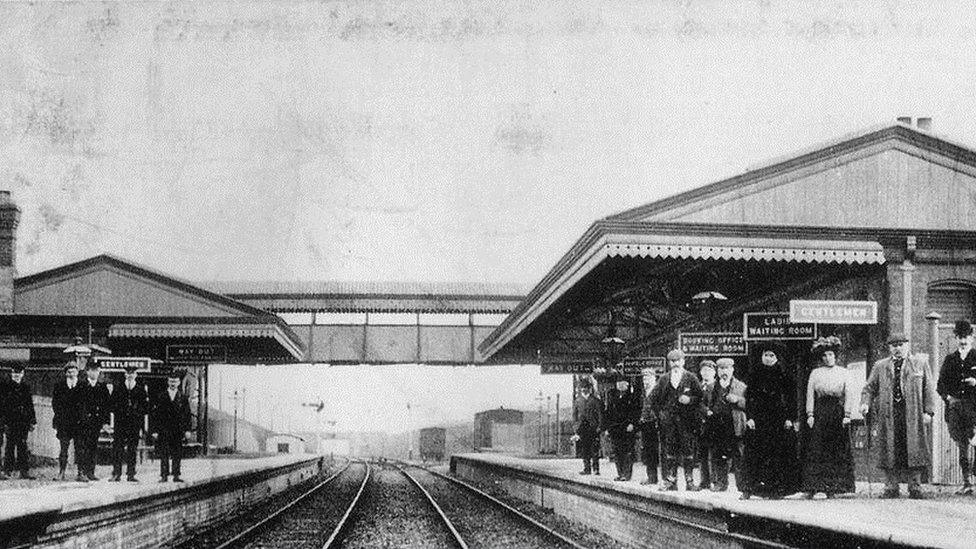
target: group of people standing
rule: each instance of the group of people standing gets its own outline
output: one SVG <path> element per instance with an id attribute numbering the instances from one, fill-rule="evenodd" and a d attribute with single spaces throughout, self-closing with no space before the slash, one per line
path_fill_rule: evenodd
<path id="1" fill-rule="evenodd" d="M 145 383 L 140 383 L 136 367 L 126 368 L 123 383 L 107 383 L 102 380 L 98 362 L 89 360 L 85 363 L 83 379 L 78 361 L 68 362 L 63 368 L 64 378 L 54 386 L 51 403 L 53 414 L 52 424 L 59 442 L 58 473 L 54 480 L 65 480 L 70 448 L 73 444 L 77 471 L 76 480 L 80 482 L 97 481 L 96 462 L 99 436 L 105 425 L 112 424 L 112 473 L 109 481 L 120 482 L 124 466 L 127 481 L 136 482 L 136 461 L 137 451 L 143 432 L 150 433 L 156 442 L 156 452 L 160 460 L 160 481 L 165 482 L 172 473 L 173 482 L 182 482 L 180 469 L 182 444 L 190 425 L 190 409 L 188 399 L 180 387 L 182 376 L 177 370 L 167 374 L 167 387 L 150 397 Z M 24 364 L 14 364 L 8 386 L 0 388 L 0 402 L 7 440 L 3 478 L 7 478 L 17 467 L 21 478 L 31 479 L 27 437 L 37 424 L 31 388 L 23 381 Z M 150 419 L 147 430 L 146 416 Z"/>
<path id="2" fill-rule="evenodd" d="M 850 375 L 839 359 L 841 341 L 833 336 L 816 339 L 811 350 L 813 365 L 803 391 L 798 390 L 782 344 L 774 341 L 752 343 L 757 362 L 751 365 L 747 384 L 736 377 L 733 358 L 701 361 L 698 376 L 685 369 L 685 354 L 677 349 L 667 353 L 667 369 L 643 398 L 630 390 L 625 378 L 619 378 L 602 403 L 588 378 L 581 381 L 581 393 L 574 403 L 575 438 L 585 465 L 581 474 L 599 474 L 599 434 L 609 434 L 619 481 L 630 480 L 636 434 L 641 433 L 641 457 L 648 470 L 643 484 L 657 484 L 660 464 L 662 490 L 678 490 L 678 467 L 683 468 L 685 489 L 727 491 L 731 472 L 743 499 L 757 496 L 775 500 L 799 492 L 812 499 L 819 493 L 826 498 L 855 491 L 854 466 L 850 437 L 851 412 L 856 408 L 877 424 L 878 466 L 885 472 L 884 498 L 899 497 L 899 482 L 907 482 L 909 498 L 925 498 L 921 488 L 930 460 L 928 436 L 938 394 L 946 401 L 946 418 L 951 436 L 959 446 L 964 485 L 960 492 L 973 493 L 973 463 L 969 456 L 976 432 L 976 353 L 972 353 L 973 329 L 967 321 L 959 321 L 955 328 L 958 350 L 946 356 L 937 384 L 925 359 L 911 354 L 908 336 L 896 332 L 888 338 L 888 356 L 874 364 L 860 394 L 853 394 Z M 696 483 L 692 472 L 698 468 L 700 481 Z"/>

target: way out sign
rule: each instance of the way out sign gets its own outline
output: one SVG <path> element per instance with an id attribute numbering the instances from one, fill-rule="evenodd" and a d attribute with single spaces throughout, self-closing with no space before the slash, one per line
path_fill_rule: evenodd
<path id="1" fill-rule="evenodd" d="M 816 338 L 816 325 L 812 323 L 797 323 L 791 322 L 789 313 L 783 312 L 772 313 L 762 312 L 760 313 L 745 313 L 743 321 L 743 333 L 746 341 L 779 340 L 811 340 Z"/>
<path id="2" fill-rule="evenodd" d="M 540 364 L 540 374 L 546 375 L 553 374 L 570 374 L 585 375 L 592 374 L 597 364 L 596 359 L 574 359 L 570 360 L 563 360 L 545 361 Z"/>
<path id="3" fill-rule="evenodd" d="M 864 324 L 868 325 L 877 323 L 877 302 L 873 301 L 795 300 L 790 300 L 790 322 L 801 323 L 812 323 L 842 325 L 847 324 Z"/>

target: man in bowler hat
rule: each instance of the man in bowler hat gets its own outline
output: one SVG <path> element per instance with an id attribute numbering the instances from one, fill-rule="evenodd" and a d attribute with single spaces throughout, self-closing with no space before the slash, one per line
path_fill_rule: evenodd
<path id="1" fill-rule="evenodd" d="M 28 433 L 33 430 L 36 424 L 36 418 L 31 390 L 23 379 L 25 367 L 24 363 L 16 363 L 12 365 L 11 380 L 7 390 L 5 411 L 7 436 L 5 452 L 5 471 L 7 475 L 11 475 L 16 465 L 22 479 L 34 479 L 29 473 L 29 456 L 27 448 L 27 441 Z"/>
<path id="2" fill-rule="evenodd" d="M 53 418 L 52 425 L 56 432 L 60 447 L 58 459 L 59 469 L 58 480 L 65 480 L 65 472 L 67 467 L 69 447 L 74 439 L 75 462 L 79 467 L 79 475 L 82 475 L 79 447 L 80 419 L 79 414 L 80 405 L 78 399 L 79 371 L 78 364 L 74 361 L 69 361 L 64 368 L 64 379 L 56 384 L 53 390 L 52 401 Z"/>
<path id="3" fill-rule="evenodd" d="M 125 369 L 124 382 L 119 386 L 115 387 L 111 395 L 111 409 L 114 415 L 114 434 L 112 447 L 113 467 L 111 481 L 117 482 L 121 480 L 123 460 L 126 466 L 126 477 L 129 482 L 137 482 L 136 475 L 136 452 L 148 407 L 148 400 L 145 388 L 137 383 L 137 367 L 128 365 Z"/>
<path id="4" fill-rule="evenodd" d="M 875 363 L 863 388 L 860 411 L 866 415 L 873 408 L 876 414 L 880 445 L 879 465 L 885 472 L 886 478 L 885 487 L 882 497 L 895 499 L 899 494 L 899 482 L 902 477 L 908 476 L 908 494 L 911 499 L 920 499 L 924 497 L 920 486 L 923 475 L 929 464 L 930 451 L 926 432 L 932 421 L 936 399 L 934 386 L 927 361 L 911 355 L 907 335 L 900 333 L 893 333 L 888 340 L 890 356 Z"/>
<path id="5" fill-rule="evenodd" d="M 85 379 L 80 382 L 76 388 L 78 395 L 79 430 L 76 440 L 76 451 L 80 468 L 77 478 L 78 482 L 98 481 L 95 473 L 98 439 L 103 426 L 108 423 L 110 408 L 110 395 L 105 383 L 99 381 L 100 371 L 98 363 L 93 360 L 88 360 L 85 370 Z"/>
<path id="6" fill-rule="evenodd" d="M 574 401 L 573 418 L 575 429 L 575 433 L 572 438 L 577 444 L 579 457 L 583 459 L 583 468 L 580 474 L 585 475 L 594 474 L 599 475 L 600 471 L 599 460 L 599 435 L 601 431 L 603 422 L 603 403 L 594 393 L 592 383 L 589 378 L 584 378 L 579 381 L 579 394 Z"/>
<path id="7" fill-rule="evenodd" d="M 174 370 L 167 375 L 167 386 L 162 392 L 158 393 L 153 401 L 151 409 L 151 430 L 156 439 L 156 449 L 160 462 L 160 482 L 167 482 L 169 475 L 172 474 L 173 482 L 183 482 L 181 475 L 181 459 L 182 445 L 185 437 L 189 436 L 190 418 L 190 410 L 188 398 L 180 387 L 183 373 Z"/>
<path id="8" fill-rule="evenodd" d="M 614 481 L 628 481 L 632 478 L 633 454 L 635 448 L 636 430 L 639 423 L 641 408 L 641 401 L 630 388 L 630 384 L 626 377 L 618 375 L 615 381 L 615 386 L 607 393 L 604 413 L 605 429 L 610 438 L 614 454 L 617 476 Z"/>
<path id="9" fill-rule="evenodd" d="M 967 320 L 960 320 L 955 323 L 954 332 L 957 343 L 957 350 L 947 355 L 942 364 L 936 390 L 945 402 L 945 418 L 950 436 L 956 444 L 959 451 L 959 463 L 964 483 L 958 493 L 965 494 L 974 494 L 970 442 L 973 438 L 976 430 L 976 355 L 973 351 L 973 327 Z"/>

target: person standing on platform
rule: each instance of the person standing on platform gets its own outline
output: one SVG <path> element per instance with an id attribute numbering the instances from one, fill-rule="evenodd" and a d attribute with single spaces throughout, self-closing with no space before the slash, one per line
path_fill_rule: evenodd
<path id="1" fill-rule="evenodd" d="M 77 391 L 78 410 L 79 416 L 79 431 L 75 441 L 77 458 L 79 465 L 79 473 L 76 479 L 81 482 L 98 481 L 95 472 L 97 457 L 97 447 L 99 436 L 103 426 L 109 422 L 110 395 L 105 384 L 99 381 L 100 371 L 98 363 L 93 360 L 88 360 L 85 370 L 85 379 L 78 384 Z"/>
<path id="2" fill-rule="evenodd" d="M 578 455 L 583 459 L 583 468 L 580 475 L 600 474 L 599 459 L 599 438 L 603 423 L 603 403 L 594 392 L 591 380 L 585 377 L 579 381 L 580 394 L 575 398 L 573 410 L 573 417 L 575 432 L 573 439 L 578 445 Z"/>
<path id="3" fill-rule="evenodd" d="M 812 371 L 807 384 L 806 401 L 807 423 L 810 430 L 804 465 L 802 489 L 810 499 L 818 492 L 823 492 L 828 499 L 839 493 L 855 492 L 853 460 L 849 434 L 850 412 L 846 407 L 848 392 L 848 371 L 837 359 L 842 344 L 836 336 L 817 339 L 812 352 L 822 365 Z"/>
<path id="4" fill-rule="evenodd" d="M 639 427 L 641 439 L 641 459 L 646 468 L 646 479 L 640 483 L 643 485 L 653 485 L 659 483 L 658 470 L 660 459 L 660 444 L 658 419 L 653 407 L 653 402 L 651 398 L 656 381 L 653 373 L 645 377 L 645 390 L 646 394 L 643 399 Z"/>
<path id="5" fill-rule="evenodd" d="M 3 458 L 3 450 L 5 446 L 6 438 L 6 411 L 8 407 L 9 381 L 0 377 L 0 480 L 7 480 L 8 477 L 5 471 L 6 469 Z"/>
<path id="6" fill-rule="evenodd" d="M 8 476 L 12 474 L 15 466 L 19 470 L 21 479 L 35 479 L 29 473 L 29 455 L 27 447 L 27 439 L 29 432 L 34 430 L 36 423 L 36 418 L 31 389 L 23 380 L 25 367 L 24 363 L 14 363 L 12 367 L 7 393 L 5 410 L 7 438 L 5 452 L 5 472 Z"/>
<path id="7" fill-rule="evenodd" d="M 748 499 L 753 495 L 773 499 L 778 499 L 799 491 L 800 466 L 796 456 L 795 411 L 795 387 L 780 359 L 784 354 L 784 348 L 779 342 L 763 341 L 755 345 L 761 361 L 751 368 L 749 380 L 744 392 L 746 428 L 743 435 L 743 457 L 740 472 L 736 477 L 736 484 L 741 493 L 741 499 Z"/>
<path id="8" fill-rule="evenodd" d="M 709 439 L 704 436 L 712 390 L 715 384 L 716 370 L 716 363 L 708 358 L 699 362 L 699 374 L 703 396 L 700 408 L 700 428 L 698 436 L 698 444 L 696 450 L 696 456 L 700 473 L 699 489 L 709 489 L 711 485 L 711 471 L 709 457 Z"/>
<path id="9" fill-rule="evenodd" d="M 125 369 L 124 383 L 114 389 L 111 395 L 111 409 L 114 415 L 114 432 L 112 448 L 113 466 L 111 481 L 121 481 L 123 460 L 126 466 L 126 477 L 129 482 L 139 482 L 136 478 L 136 456 L 140 434 L 143 428 L 148 406 L 148 400 L 145 388 L 136 383 L 137 374 L 136 367 L 130 366 Z"/>
<path id="10" fill-rule="evenodd" d="M 739 445 L 745 425 L 745 396 L 746 384 L 733 377 L 734 361 L 730 358 L 720 358 L 716 363 L 718 370 L 718 378 L 711 386 L 704 399 L 707 403 L 706 418 L 702 438 L 703 446 L 707 448 L 705 459 L 710 460 L 712 477 L 715 491 L 726 491 L 728 487 L 728 478 L 730 470 L 730 462 L 738 468 L 740 457 Z M 703 480 L 702 488 L 709 487 Z"/>
<path id="11" fill-rule="evenodd" d="M 976 434 L 976 355 L 973 351 L 973 327 L 967 320 L 960 320 L 955 323 L 954 332 L 957 342 L 957 350 L 947 355 L 942 364 L 936 390 L 945 403 L 945 419 L 950 436 L 957 446 L 959 454 L 959 463 L 963 480 L 963 487 L 956 493 L 965 494 L 973 494 L 973 463 L 971 459 L 971 442 Z"/>
<path id="12" fill-rule="evenodd" d="M 183 440 L 189 436 L 190 418 L 190 410 L 188 398 L 180 387 L 182 376 L 179 371 L 171 371 L 167 377 L 167 388 L 157 395 L 152 405 L 151 418 L 152 432 L 156 439 L 156 449 L 160 462 L 160 482 L 167 482 L 169 475 L 172 474 L 173 482 L 183 482 L 181 475 L 181 461 Z"/>
<path id="13" fill-rule="evenodd" d="M 908 496 L 913 499 L 924 499 L 921 487 L 922 478 L 930 463 L 927 431 L 932 422 L 936 396 L 927 361 L 910 355 L 909 340 L 904 334 L 897 333 L 889 336 L 888 343 L 891 356 L 874 363 L 862 393 L 860 412 L 866 416 L 874 403 L 874 416 L 878 418 L 878 439 L 880 443 L 879 466 L 885 471 L 886 479 L 883 498 L 898 498 L 900 477 L 908 476 Z"/>
<path id="14" fill-rule="evenodd" d="M 79 409 L 78 394 L 79 370 L 77 362 L 71 361 L 64 368 L 65 379 L 57 383 L 53 390 L 52 403 L 53 416 L 52 425 L 55 430 L 60 447 L 58 459 L 59 469 L 57 480 L 65 480 L 65 472 L 67 467 L 69 447 L 74 439 L 75 463 L 79 468 L 79 475 L 82 475 L 79 447 Z"/>
<path id="15" fill-rule="evenodd" d="M 606 431 L 610 438 L 615 460 L 617 475 L 614 481 L 628 481 L 632 478 L 633 454 L 635 447 L 636 429 L 638 424 L 641 411 L 640 401 L 630 388 L 629 382 L 624 376 L 619 376 L 616 380 L 616 386 L 608 391 L 604 416 Z"/>
<path id="16" fill-rule="evenodd" d="M 699 490 L 693 478 L 697 434 L 700 426 L 700 413 L 699 409 L 702 396 L 701 386 L 696 376 L 684 369 L 685 355 L 680 349 L 670 350 L 667 356 L 669 372 L 659 378 L 652 393 L 653 408 L 660 422 L 665 480 L 662 490 L 677 490 L 677 469 L 680 460 L 684 470 L 686 489 L 693 491 Z"/>

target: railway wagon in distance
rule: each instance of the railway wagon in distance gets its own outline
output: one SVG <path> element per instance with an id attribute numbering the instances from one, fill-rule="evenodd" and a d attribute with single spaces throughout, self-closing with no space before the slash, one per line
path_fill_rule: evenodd
<path id="1" fill-rule="evenodd" d="M 420 456 L 422 461 L 442 461 L 445 453 L 445 436 L 446 432 L 445 428 L 437 427 L 428 427 L 420 430 L 419 439 Z"/>

